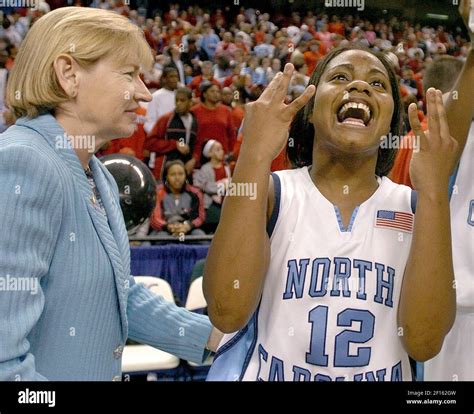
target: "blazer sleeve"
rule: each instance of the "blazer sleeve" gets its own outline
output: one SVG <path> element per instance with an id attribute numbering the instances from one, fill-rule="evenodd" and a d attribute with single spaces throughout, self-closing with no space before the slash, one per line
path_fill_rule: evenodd
<path id="1" fill-rule="evenodd" d="M 61 181 L 58 171 L 41 152 L 25 145 L 7 145 L 0 148 L 0 209 L 2 216 L 0 223 L 0 275 L 5 282 L 4 288 L 0 290 L 0 380 L 17 381 L 47 380 L 36 368 L 34 356 L 31 351 L 28 336 L 38 321 L 43 311 L 45 299 L 40 283 L 42 278 L 48 271 L 53 255 L 61 224 L 63 196 L 61 189 Z M 21 281 L 27 287 L 22 290 L 14 289 L 14 280 L 18 286 Z"/>
<path id="2" fill-rule="evenodd" d="M 130 276 L 130 287 L 127 305 L 127 315 L 130 339 L 150 345 L 164 351 L 175 355 L 180 358 L 200 364 L 206 359 L 210 352 L 205 349 L 211 332 L 212 326 L 207 316 L 197 314 L 168 302 L 160 296 L 153 294 L 142 284 L 135 283 L 133 276 Z"/>

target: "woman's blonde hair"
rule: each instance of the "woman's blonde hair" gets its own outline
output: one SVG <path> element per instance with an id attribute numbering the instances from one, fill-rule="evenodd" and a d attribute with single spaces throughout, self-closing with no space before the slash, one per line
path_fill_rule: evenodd
<path id="1" fill-rule="evenodd" d="M 65 7 L 54 10 L 42 17 L 31 27 L 21 45 L 8 81 L 6 96 L 7 103 L 16 117 L 26 116 L 32 118 L 42 113 L 53 110 L 60 104 L 70 99 L 58 82 L 53 66 L 54 59 L 61 54 L 66 54 L 72 57 L 80 66 L 86 70 L 103 58 L 112 57 L 121 63 L 133 58 L 133 62 L 145 69 L 151 68 L 153 61 L 152 52 L 146 41 L 142 31 L 125 17 L 113 12 L 85 7 Z"/>

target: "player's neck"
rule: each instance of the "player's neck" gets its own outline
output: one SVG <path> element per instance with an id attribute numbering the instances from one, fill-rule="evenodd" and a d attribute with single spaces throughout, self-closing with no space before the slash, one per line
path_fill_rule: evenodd
<path id="1" fill-rule="evenodd" d="M 333 202 L 344 199 L 352 199 L 358 204 L 364 201 L 372 195 L 378 187 L 378 183 L 375 174 L 375 169 L 374 160 L 370 158 L 356 158 L 354 157 L 346 159 L 323 154 L 320 151 L 318 155 L 313 154 L 313 165 L 310 170 L 310 175 L 313 182 L 318 188 L 323 195 Z"/>

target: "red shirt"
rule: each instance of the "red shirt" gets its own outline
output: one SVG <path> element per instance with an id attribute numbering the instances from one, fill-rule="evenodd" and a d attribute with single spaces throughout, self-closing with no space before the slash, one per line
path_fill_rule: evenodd
<path id="1" fill-rule="evenodd" d="M 311 51 L 307 51 L 304 53 L 304 57 L 305 63 L 306 63 L 308 68 L 307 72 L 307 76 L 311 76 L 312 73 L 317 65 L 318 62 L 322 57 L 321 53 Z"/>
<path id="2" fill-rule="evenodd" d="M 215 178 L 216 182 L 221 180 L 227 178 L 227 174 L 224 166 L 223 164 L 219 167 L 213 167 L 215 175 Z"/>
<path id="3" fill-rule="evenodd" d="M 292 168 L 291 163 L 287 156 L 286 152 L 287 150 L 285 146 L 278 156 L 272 161 L 271 168 L 271 172 L 277 171 L 284 170 Z M 237 159 L 239 155 L 241 146 L 243 139 L 243 133 L 240 133 L 237 139 L 233 148 L 233 154 L 235 159 Z M 235 166 L 235 162 L 233 163 L 232 170 Z"/>
<path id="4" fill-rule="evenodd" d="M 406 185 L 413 188 L 413 186 L 410 177 L 410 165 L 412 157 L 413 150 L 409 144 L 410 137 L 413 136 L 413 131 L 410 131 L 405 138 L 403 136 L 401 148 L 398 151 L 393 167 L 389 175 L 389 178 L 396 183 Z M 418 116 L 421 122 L 421 126 L 424 132 L 428 129 L 428 123 L 427 118 L 423 118 L 424 114 L 420 111 L 418 111 Z"/>
<path id="5" fill-rule="evenodd" d="M 202 147 L 205 141 L 212 139 L 219 141 L 222 145 L 226 154 L 230 151 L 236 138 L 236 133 L 235 131 L 230 108 L 219 103 L 213 110 L 201 103 L 191 108 L 191 112 L 195 115 L 198 124 L 197 141 L 194 150 L 193 155 L 196 160 L 199 160 L 201 156 Z"/>
<path id="6" fill-rule="evenodd" d="M 137 127 L 132 135 L 127 138 L 121 138 L 110 141 L 108 148 L 100 152 L 103 155 L 122 153 L 132 155 L 143 161 L 144 157 L 143 151 L 146 134 L 144 130 L 144 124 L 146 112 L 146 108 L 138 107 L 135 112 L 138 116 L 137 121 Z"/>
<path id="7" fill-rule="evenodd" d="M 240 127 L 244 117 L 244 110 L 242 107 L 236 106 L 232 108 L 231 109 L 231 116 L 233 124 L 235 131 L 235 136 L 237 136 L 237 133 Z M 235 144 L 235 140 L 234 142 L 230 148 L 231 149 L 232 149 L 234 144 Z"/>

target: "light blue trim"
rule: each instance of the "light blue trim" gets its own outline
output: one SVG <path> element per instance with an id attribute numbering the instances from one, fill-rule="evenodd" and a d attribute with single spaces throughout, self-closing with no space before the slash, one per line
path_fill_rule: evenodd
<path id="1" fill-rule="evenodd" d="M 342 219 L 339 208 L 335 205 L 334 206 L 334 207 L 339 226 L 341 232 L 351 232 L 352 230 L 353 224 L 357 215 L 360 206 L 356 206 L 352 213 L 347 229 L 346 228 L 345 229 L 343 224 Z"/>
<path id="2" fill-rule="evenodd" d="M 258 316 L 260 304 L 247 325 L 227 342 L 219 348 L 216 354 L 212 365 L 209 371 L 206 381 L 242 381 L 249 364 L 251 358 L 254 352 L 258 337 Z"/>
<path id="3" fill-rule="evenodd" d="M 449 198 L 450 200 L 453 193 L 454 188 L 457 177 L 458 172 L 460 163 L 458 163 L 453 173 L 450 178 L 449 183 Z"/>
<path id="4" fill-rule="evenodd" d="M 416 377 L 414 380 L 418 382 L 423 382 L 424 380 L 424 363 L 422 362 L 416 362 Z"/>

